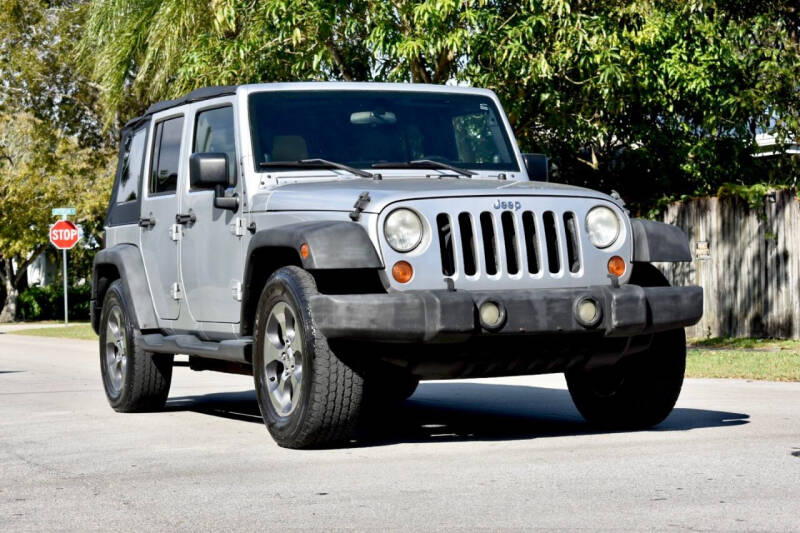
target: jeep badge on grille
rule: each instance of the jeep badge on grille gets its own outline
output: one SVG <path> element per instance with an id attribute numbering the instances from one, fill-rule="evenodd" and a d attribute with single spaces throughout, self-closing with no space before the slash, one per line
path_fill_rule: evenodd
<path id="1" fill-rule="evenodd" d="M 493 209 L 504 209 L 517 211 L 521 209 L 521 201 L 504 201 L 497 199 L 493 205 Z"/>

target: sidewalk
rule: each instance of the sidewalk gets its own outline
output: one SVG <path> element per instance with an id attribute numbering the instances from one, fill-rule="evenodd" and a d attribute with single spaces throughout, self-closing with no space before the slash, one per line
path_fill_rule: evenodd
<path id="1" fill-rule="evenodd" d="M 63 326 L 63 322 L 52 322 L 48 323 L 32 322 L 30 323 L 18 323 L 0 324 L 0 334 L 7 333 L 11 333 L 19 330 L 34 329 L 49 328 Z M 70 322 L 70 325 L 79 324 L 84 322 Z"/>

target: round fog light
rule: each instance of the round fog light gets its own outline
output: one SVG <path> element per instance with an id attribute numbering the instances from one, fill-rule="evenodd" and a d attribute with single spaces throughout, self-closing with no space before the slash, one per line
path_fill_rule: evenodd
<path id="1" fill-rule="evenodd" d="M 585 322 L 590 323 L 594 321 L 596 317 L 597 313 L 597 308 L 594 302 L 590 300 L 583 300 L 578 307 L 578 314 L 581 320 Z"/>
<path id="2" fill-rule="evenodd" d="M 481 325 L 485 328 L 492 330 L 497 329 L 502 326 L 505 319 L 505 313 L 498 303 L 493 301 L 488 300 L 481 303 L 478 308 Z"/>
<path id="3" fill-rule="evenodd" d="M 587 297 L 579 300 L 575 307 L 576 318 L 581 325 L 589 327 L 594 326 L 598 323 L 601 317 L 601 310 L 596 301 L 592 298 Z"/>

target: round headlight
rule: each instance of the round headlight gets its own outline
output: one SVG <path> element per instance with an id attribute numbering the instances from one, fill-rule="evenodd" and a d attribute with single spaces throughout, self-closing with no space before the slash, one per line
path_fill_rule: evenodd
<path id="1" fill-rule="evenodd" d="M 423 225 L 422 221 L 418 215 L 409 209 L 400 208 L 389 214 L 384 223 L 384 233 L 387 241 L 393 249 L 399 252 L 408 252 L 416 248 L 422 240 L 423 234 Z"/>
<path id="2" fill-rule="evenodd" d="M 614 211 L 608 207 L 598 206 L 591 209 L 586 216 L 586 229 L 590 242 L 595 246 L 599 248 L 606 248 L 612 245 L 618 238 L 620 231 L 620 220 Z"/>

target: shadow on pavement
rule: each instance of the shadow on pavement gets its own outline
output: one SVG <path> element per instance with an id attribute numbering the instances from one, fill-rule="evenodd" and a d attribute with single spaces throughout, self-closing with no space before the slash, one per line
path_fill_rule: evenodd
<path id="1" fill-rule="evenodd" d="M 575 408 L 567 390 L 525 386 L 475 383 L 422 383 L 410 399 L 366 419 L 354 446 L 369 446 L 408 442 L 458 441 L 481 440 L 509 440 L 604 433 L 586 424 Z M 261 424 L 262 420 L 256 400 L 255 390 L 171 398 L 165 409 L 171 411 L 188 411 Z M 699 428 L 734 426 L 748 423 L 749 414 L 686 408 L 677 408 L 655 431 L 681 431 Z"/>

